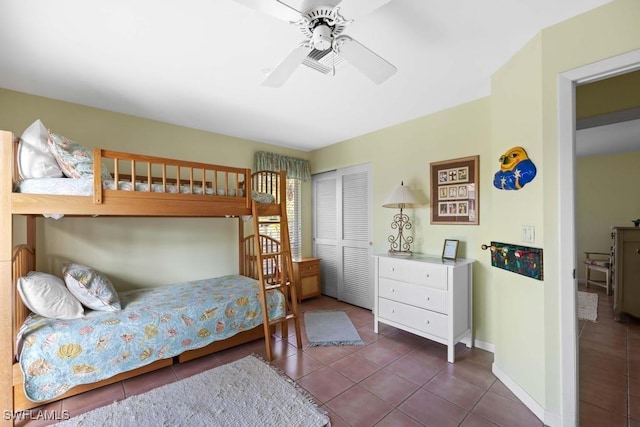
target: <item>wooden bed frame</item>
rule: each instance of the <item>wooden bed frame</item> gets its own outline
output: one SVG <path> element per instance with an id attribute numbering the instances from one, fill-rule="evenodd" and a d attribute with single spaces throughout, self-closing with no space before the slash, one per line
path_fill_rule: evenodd
<path id="1" fill-rule="evenodd" d="M 249 169 L 213 165 L 94 149 L 94 194 L 90 196 L 67 196 L 14 193 L 13 188 L 18 176 L 16 156 L 18 141 L 11 132 L 0 131 L 0 247 L 0 305 L 12 310 L 0 310 L 0 342 L 13 344 L 0 346 L 0 410 L 16 412 L 39 406 L 47 402 L 33 402 L 27 399 L 23 390 L 23 374 L 14 356 L 17 332 L 29 313 L 16 290 L 17 279 L 35 268 L 35 217 L 47 213 L 57 213 L 69 216 L 145 216 L 190 217 L 264 216 L 281 215 L 286 209 L 286 178 L 284 172 L 260 172 L 252 174 Z M 160 360 L 148 365 L 99 382 L 75 387 L 54 401 L 171 365 L 196 358 L 264 337 L 266 332 L 274 332 L 275 327 L 269 323 L 202 348 L 185 352 L 175 358 Z M 104 161 L 108 163 L 115 182 L 127 179 L 138 182 L 161 184 L 164 188 L 171 184 L 186 185 L 193 187 L 222 189 L 224 195 L 177 194 L 121 190 L 103 190 L 99 172 Z M 239 220 L 240 240 L 239 273 L 262 280 L 268 286 L 268 278 L 255 268 L 258 246 L 252 235 L 245 236 L 243 221 Z M 27 243 L 12 248 L 13 215 L 25 215 Z M 252 190 L 274 194 L 275 204 L 254 204 L 251 199 Z M 260 236 L 274 256 L 282 256 L 282 247 L 278 241 L 268 242 Z M 267 355 L 271 357 L 271 339 L 267 342 Z M 299 327 L 296 323 L 297 342 L 300 348 Z M 288 231 L 282 237 L 289 248 Z M 14 421 L 3 418 L 2 424 L 11 425 Z M 281 323 L 285 338 L 287 321 Z M 297 317 L 297 308 L 294 304 L 294 312 Z"/>

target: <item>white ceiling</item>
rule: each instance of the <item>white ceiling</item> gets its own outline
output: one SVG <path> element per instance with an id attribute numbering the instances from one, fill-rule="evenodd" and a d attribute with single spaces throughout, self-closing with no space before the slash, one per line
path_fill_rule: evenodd
<path id="1" fill-rule="evenodd" d="M 636 119 L 622 122 L 578 130 L 576 133 L 576 153 L 577 157 L 624 153 L 627 152 L 640 151 L 640 119 Z"/>
<path id="2" fill-rule="evenodd" d="M 113 0 L 100 2 L 81 0 L 2 0 L 0 23 L 0 87 L 213 132 L 308 151 L 355 137 L 490 94 L 490 76 L 541 29 L 606 3 L 611 0 L 393 0 L 368 15 L 358 17 L 344 32 L 396 66 L 399 71 L 382 85 L 376 85 L 347 63 L 338 66 L 334 77 L 300 66 L 282 88 L 261 87 L 266 70 L 272 69 L 303 40 L 301 32 L 287 22 L 262 14 L 231 0 Z M 344 10 L 363 0 L 343 0 Z"/>

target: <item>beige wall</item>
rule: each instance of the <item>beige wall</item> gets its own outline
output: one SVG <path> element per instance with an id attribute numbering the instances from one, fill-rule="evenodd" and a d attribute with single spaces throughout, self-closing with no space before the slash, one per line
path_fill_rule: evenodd
<path id="1" fill-rule="evenodd" d="M 585 251 L 608 252 L 612 243 L 611 236 L 611 226 L 634 226 L 630 221 L 640 218 L 640 195 L 638 195 L 638 183 L 640 183 L 640 152 L 635 152 L 611 155 L 584 157 L 578 159 L 576 167 L 576 181 L 577 185 L 576 202 L 576 224 L 578 267 L 578 279 L 584 279 L 585 273 L 582 264 Z M 640 135 L 637 136 L 640 143 Z"/>
<path id="2" fill-rule="evenodd" d="M 173 283 L 180 281 L 237 273 L 237 220 L 204 218 L 193 219 L 167 218 L 64 218 L 58 221 L 38 219 L 38 269 L 59 274 L 62 262 L 68 260 L 89 264 L 108 274 L 118 289 Z M 0 89 L 0 128 L 19 134 L 36 119 L 40 118 L 47 127 L 88 147 L 99 147 L 114 150 L 242 167 L 252 167 L 254 151 L 266 150 L 308 159 L 308 153 L 292 150 L 135 117 Z M 305 255 L 312 253 L 308 233 L 311 215 L 310 202 L 310 182 L 304 185 L 303 226 L 306 234 L 303 238 Z M 24 239 L 22 222 L 17 221 L 16 242 Z"/>
<path id="3" fill-rule="evenodd" d="M 489 277 L 491 273 L 488 253 L 481 251 L 480 246 L 489 239 L 488 226 L 494 213 L 491 201 L 491 182 L 498 156 L 490 156 L 490 98 L 485 98 L 394 126 L 312 152 L 311 164 L 313 173 L 324 172 L 333 169 L 370 162 L 373 166 L 374 209 L 373 214 L 373 231 L 374 253 L 386 252 L 388 248 L 387 236 L 392 233 L 390 226 L 395 210 L 381 207 L 383 201 L 402 180 L 424 204 L 418 208 L 405 210 L 413 224 L 414 252 L 441 255 L 444 239 L 460 239 L 459 257 L 479 260 L 473 269 L 474 279 L 474 325 L 478 339 L 490 343 L 494 342 L 493 329 L 495 308 Z M 474 155 L 480 155 L 480 225 L 430 225 L 429 163 Z"/>
<path id="4" fill-rule="evenodd" d="M 576 119 L 583 119 L 600 115 L 632 109 L 640 107 L 640 70 L 639 70 L 576 87 Z"/>
<path id="5" fill-rule="evenodd" d="M 542 48 L 542 37 L 538 35 L 504 65 L 492 78 L 492 130 L 491 157 L 496 159 L 513 146 L 523 146 L 539 171 L 533 181 L 519 190 L 493 190 L 490 230 L 492 239 L 501 242 L 545 248 L 543 207 L 544 203 L 543 186 L 545 179 L 542 143 L 542 130 L 540 122 L 542 115 L 542 77 L 540 63 Z M 497 326 L 495 345 L 495 363 L 536 401 L 543 406 L 545 397 L 545 384 L 540 375 L 546 370 L 546 359 L 542 356 L 545 346 L 545 333 L 542 321 L 545 315 L 544 294 L 544 282 L 495 268 L 493 285 L 495 289 Z M 525 243 L 521 241 L 521 229 L 523 225 L 535 226 L 535 243 Z M 545 269 L 548 262 L 545 255 Z"/>

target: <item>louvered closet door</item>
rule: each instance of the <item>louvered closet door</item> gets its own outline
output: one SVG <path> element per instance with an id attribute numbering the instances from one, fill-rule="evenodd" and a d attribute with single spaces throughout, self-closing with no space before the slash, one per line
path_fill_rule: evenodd
<path id="1" fill-rule="evenodd" d="M 314 214 L 313 215 L 313 251 L 315 257 L 321 258 L 320 266 L 321 288 L 322 294 L 337 298 L 338 265 L 337 261 L 338 235 L 337 230 L 338 214 L 337 183 L 336 172 L 332 171 L 312 176 Z"/>
<path id="2" fill-rule="evenodd" d="M 359 306 L 369 309 L 373 309 L 373 260 L 371 214 L 372 186 L 371 177 L 372 166 L 368 164 L 338 170 L 337 175 L 339 208 L 340 212 L 338 224 L 338 299 Z"/>
<path id="3" fill-rule="evenodd" d="M 314 207 L 313 224 L 314 256 L 321 258 L 321 271 L 322 293 L 346 302 L 369 309 L 373 308 L 373 253 L 371 241 L 372 231 L 371 211 L 372 187 L 371 178 L 372 170 L 371 165 L 362 165 L 314 175 L 313 179 L 313 203 Z"/>

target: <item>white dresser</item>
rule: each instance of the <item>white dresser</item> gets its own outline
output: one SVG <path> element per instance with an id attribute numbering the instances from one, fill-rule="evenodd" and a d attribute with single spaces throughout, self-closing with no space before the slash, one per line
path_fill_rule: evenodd
<path id="1" fill-rule="evenodd" d="M 439 257 L 414 254 L 412 257 L 403 258 L 385 255 L 374 255 L 375 296 L 374 307 L 374 331 L 378 333 L 379 321 L 448 346 L 448 361 L 453 364 L 455 360 L 454 346 L 464 339 L 468 347 L 473 347 L 472 308 L 472 270 L 473 260 L 463 259 L 455 261 L 444 261 Z"/>

